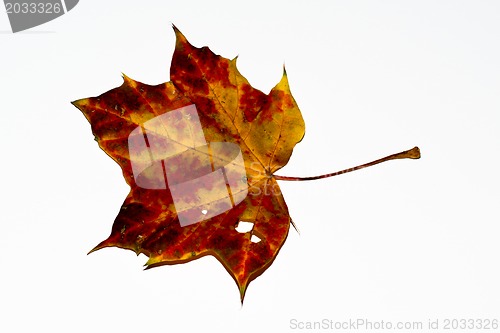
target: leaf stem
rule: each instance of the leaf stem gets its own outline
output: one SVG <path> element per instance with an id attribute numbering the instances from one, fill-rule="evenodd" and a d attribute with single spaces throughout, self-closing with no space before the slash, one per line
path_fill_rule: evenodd
<path id="1" fill-rule="evenodd" d="M 317 176 L 307 177 L 290 177 L 284 176 L 274 175 L 274 178 L 278 180 L 295 181 L 303 181 L 314 180 L 331 177 L 339 175 L 361 169 L 368 167 L 387 161 L 395 159 L 403 159 L 407 158 L 414 159 L 420 159 L 420 149 L 417 147 L 413 147 L 415 148 L 398 153 L 387 156 L 364 164 L 354 167 L 331 173 Z"/>

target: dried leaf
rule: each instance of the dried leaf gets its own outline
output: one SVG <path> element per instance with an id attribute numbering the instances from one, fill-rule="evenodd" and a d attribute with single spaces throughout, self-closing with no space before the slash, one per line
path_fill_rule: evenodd
<path id="1" fill-rule="evenodd" d="M 211 254 L 221 262 L 237 283 L 242 301 L 248 284 L 271 265 L 287 237 L 291 221 L 288 209 L 273 173 L 287 164 L 294 146 L 304 137 L 305 125 L 298 107 L 291 94 L 285 70 L 281 80 L 267 95 L 251 86 L 236 68 L 236 59 L 230 60 L 214 54 L 208 47 L 197 48 L 191 45 L 175 26 L 176 46 L 171 65 L 171 82 L 153 86 L 138 82 L 126 76 L 122 85 L 97 97 L 78 100 L 72 103 L 85 114 L 100 147 L 119 164 L 131 189 L 113 225 L 111 235 L 91 251 L 113 246 L 131 250 L 148 256 L 147 266 L 182 263 Z M 246 222 L 253 224 L 248 232 L 240 232 L 239 228 Z"/>
<path id="2" fill-rule="evenodd" d="M 147 267 L 187 262 L 211 254 L 220 261 L 237 283 L 242 301 L 249 283 L 267 269 L 273 262 L 288 235 L 291 217 L 276 180 L 298 181 L 320 179 L 343 174 L 395 159 L 420 159 L 420 151 L 418 147 L 347 169 L 323 175 L 310 177 L 295 177 L 279 176 L 274 173 L 287 164 L 294 147 L 304 136 L 305 126 L 299 109 L 291 94 L 285 70 L 281 80 L 267 95 L 252 87 L 236 68 L 236 59 L 230 60 L 216 55 L 206 47 L 196 48 L 174 27 L 177 39 L 171 67 L 171 81 L 155 86 L 144 84 L 124 76 L 124 84 L 97 97 L 78 100 L 72 103 L 83 112 L 90 123 L 96 140 L 101 148 L 121 166 L 125 180 L 131 189 L 114 222 L 110 236 L 94 248 L 91 252 L 107 247 L 119 247 L 148 255 Z"/>

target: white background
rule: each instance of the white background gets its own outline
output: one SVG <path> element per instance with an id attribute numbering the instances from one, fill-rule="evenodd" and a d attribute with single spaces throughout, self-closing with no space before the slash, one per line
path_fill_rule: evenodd
<path id="1" fill-rule="evenodd" d="M 499 162 L 498 155 L 500 116 L 500 1 L 491 1 L 117 1 L 82 0 L 69 14 L 23 33 L 11 34 L 6 13 L 0 13 L 1 210 L 0 259 L 0 332 L 290 332 L 290 320 L 307 321 L 365 319 L 373 321 L 422 321 L 425 327 L 429 319 L 478 318 L 500 319 Z M 253 86 L 267 93 L 279 80 L 285 62 L 291 87 L 306 123 L 306 136 L 279 175 L 310 176 L 346 168 L 419 145 L 422 159 L 393 161 L 354 173 L 315 182 L 280 182 L 293 219 L 301 231 L 300 237 L 293 229 L 273 265 L 250 285 L 242 308 L 235 282 L 212 256 L 186 264 L 141 270 L 147 258 L 121 249 L 105 249 L 87 256 L 89 250 L 109 235 L 114 218 L 129 190 L 117 165 L 96 145 L 87 120 L 69 101 L 100 94 L 122 84 L 121 72 L 144 83 L 157 84 L 169 80 L 169 69 L 175 38 L 171 23 L 176 24 L 194 46 L 208 45 L 216 53 L 231 59 L 239 54 L 238 67 Z"/>

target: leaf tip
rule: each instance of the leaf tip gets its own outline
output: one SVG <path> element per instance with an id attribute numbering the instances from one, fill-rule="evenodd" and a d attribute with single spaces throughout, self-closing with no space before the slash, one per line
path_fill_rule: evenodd
<path id="1" fill-rule="evenodd" d="M 290 218 L 290 222 L 298 234 L 300 235 L 300 232 L 297 226 L 294 221 Z"/>
<path id="2" fill-rule="evenodd" d="M 108 247 L 116 246 L 116 244 L 109 239 L 111 238 L 108 238 L 100 243 L 88 252 L 87 255 L 88 255 L 98 250 Z"/>
<path id="3" fill-rule="evenodd" d="M 283 67 L 283 73 L 282 77 L 280 81 L 273 89 L 281 90 L 286 92 L 289 93 L 290 93 L 290 89 L 288 80 L 287 73 L 284 66 Z"/>
<path id="4" fill-rule="evenodd" d="M 179 29 L 172 23 L 172 27 L 175 33 L 176 37 L 176 42 L 179 43 L 186 43 L 187 41 L 186 37 L 185 37 Z"/>
<path id="5" fill-rule="evenodd" d="M 85 103 L 83 102 L 87 99 L 77 99 L 79 100 L 71 101 L 70 103 L 77 108 L 80 109 L 80 107 Z"/>
<path id="6" fill-rule="evenodd" d="M 92 249 L 86 254 L 89 255 L 94 252 L 102 248 L 100 243 L 99 245 L 98 245 Z"/>
<path id="7" fill-rule="evenodd" d="M 246 283 L 245 285 L 241 285 L 239 289 L 240 291 L 240 296 L 241 306 L 243 306 L 245 294 L 246 292 Z"/>
<path id="8" fill-rule="evenodd" d="M 127 82 L 133 81 L 132 80 L 132 79 L 122 72 L 121 74 L 124 81 Z"/>
<path id="9" fill-rule="evenodd" d="M 80 100 L 77 100 L 69 102 L 74 106 L 78 108 L 78 101 Z"/>

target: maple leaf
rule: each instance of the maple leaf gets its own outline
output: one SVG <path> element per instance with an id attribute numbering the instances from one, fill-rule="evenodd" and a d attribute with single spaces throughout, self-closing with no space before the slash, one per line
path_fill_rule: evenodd
<path id="1" fill-rule="evenodd" d="M 183 263 L 211 254 L 220 261 L 237 283 L 242 302 L 249 283 L 270 266 L 287 238 L 292 220 L 276 180 L 307 180 L 324 178 L 348 172 L 392 159 L 421 157 L 418 148 L 397 154 L 353 168 L 322 176 L 301 178 L 279 176 L 274 173 L 288 163 L 294 147 L 304 137 L 305 125 L 299 109 L 291 94 L 285 69 L 280 81 L 267 95 L 251 86 L 236 68 L 236 59 L 230 60 L 215 54 L 207 47 L 198 48 L 191 45 L 175 25 L 176 43 L 170 71 L 171 81 L 153 86 L 138 82 L 126 76 L 122 85 L 97 97 L 82 99 L 73 102 L 89 121 L 100 148 L 119 164 L 131 189 L 114 222 L 110 236 L 88 253 L 107 247 L 118 247 L 145 254 L 149 259 L 145 265 L 149 268 L 165 264 Z M 249 232 L 240 232 L 237 227 L 244 223 L 252 223 Z"/>
<path id="2" fill-rule="evenodd" d="M 97 97 L 78 100 L 72 103 L 83 112 L 90 123 L 96 140 L 101 148 L 121 166 L 125 178 L 131 189 L 113 225 L 111 235 L 91 251 L 113 246 L 132 250 L 149 256 L 146 266 L 181 263 L 211 254 L 220 261 L 238 284 L 242 300 L 250 281 L 267 269 L 277 255 L 287 236 L 291 219 L 285 202 L 273 174 L 287 163 L 294 147 L 304 136 L 305 125 L 298 107 L 291 94 L 285 70 L 280 82 L 267 95 L 251 86 L 236 68 L 236 59 L 230 60 L 216 55 L 207 47 L 195 48 L 175 26 L 176 46 L 171 65 L 171 81 L 163 84 L 152 86 L 138 82 L 126 76 L 122 85 Z M 139 186 L 133 172 L 129 146 L 129 136 L 137 128 L 160 115 L 195 104 L 206 142 L 226 142 L 236 144 L 242 152 L 248 187 L 248 195 L 230 210 L 195 224 L 184 226 L 180 225 L 170 189 L 149 189 Z M 236 229 L 240 221 L 254 223 L 251 232 L 242 233 Z M 261 241 L 253 242 L 251 236 L 257 236 Z"/>

